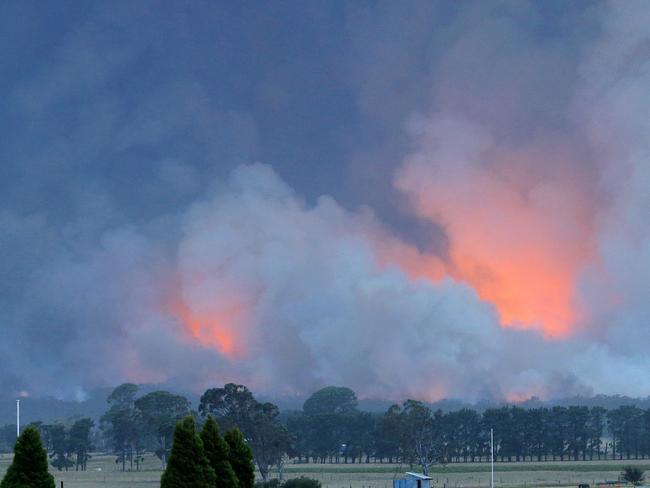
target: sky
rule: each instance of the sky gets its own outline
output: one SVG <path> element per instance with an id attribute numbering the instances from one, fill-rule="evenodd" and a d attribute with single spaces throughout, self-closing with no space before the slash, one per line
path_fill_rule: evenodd
<path id="1" fill-rule="evenodd" d="M 217 2 L 33 2 L 20 0 L 0 4 L 0 328 L 0 382 L 11 394 L 83 398 L 89 389 L 129 382 L 170 384 L 194 391 L 235 380 L 265 394 L 303 395 L 328 384 L 351 386 L 363 398 L 525 399 L 597 394 L 650 395 L 650 299 L 650 94 L 650 5 L 646 2 L 355 1 Z"/>

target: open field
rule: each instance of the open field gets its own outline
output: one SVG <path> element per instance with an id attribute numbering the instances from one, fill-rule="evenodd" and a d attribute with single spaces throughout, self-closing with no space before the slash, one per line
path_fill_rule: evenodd
<path id="1" fill-rule="evenodd" d="M 650 472 L 650 461 L 618 461 L 523 463 L 495 463 L 495 485 L 509 488 L 573 486 L 583 483 L 593 484 L 607 480 L 615 480 L 624 465 L 635 464 Z M 130 488 L 158 487 L 161 473 L 158 460 L 152 456 L 146 457 L 143 471 L 121 473 L 112 456 L 97 455 L 90 461 L 86 472 L 64 472 L 52 471 L 57 481 L 57 488 L 64 482 L 64 488 L 99 488 L 103 487 Z M 406 465 L 369 464 L 353 465 L 307 464 L 301 465 L 287 464 L 284 477 L 291 478 L 303 475 L 318 479 L 322 482 L 324 488 L 391 488 L 393 479 L 409 469 Z M 477 488 L 489 486 L 489 463 L 455 464 L 433 469 L 434 487 L 439 488 Z M 0 477 L 4 473 L 11 459 L 10 455 L 2 455 L 0 459 Z"/>

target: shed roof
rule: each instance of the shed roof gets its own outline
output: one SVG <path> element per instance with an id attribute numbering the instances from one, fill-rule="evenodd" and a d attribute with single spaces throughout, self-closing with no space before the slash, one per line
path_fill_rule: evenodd
<path id="1" fill-rule="evenodd" d="M 417 479 L 428 480 L 432 480 L 432 478 L 428 476 L 418 473 L 410 472 L 406 472 L 406 475 Z"/>

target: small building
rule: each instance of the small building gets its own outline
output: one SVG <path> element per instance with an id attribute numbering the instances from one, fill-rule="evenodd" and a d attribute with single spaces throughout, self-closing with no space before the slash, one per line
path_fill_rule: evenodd
<path id="1" fill-rule="evenodd" d="M 393 479 L 393 488 L 431 488 L 431 482 L 432 478 L 428 476 L 419 473 L 409 472 L 405 472 L 405 478 L 401 479 Z"/>

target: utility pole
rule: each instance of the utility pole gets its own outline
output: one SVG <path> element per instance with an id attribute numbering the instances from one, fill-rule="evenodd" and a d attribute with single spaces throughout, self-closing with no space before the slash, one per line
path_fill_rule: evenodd
<path id="1" fill-rule="evenodd" d="M 17 439 L 20 435 L 20 401 L 18 398 L 16 401 L 16 423 L 17 431 L 16 430 Z"/>
<path id="2" fill-rule="evenodd" d="M 491 483 L 489 487 L 494 488 L 494 443 L 493 434 L 493 430 L 492 427 L 490 431 L 491 447 Z"/>

